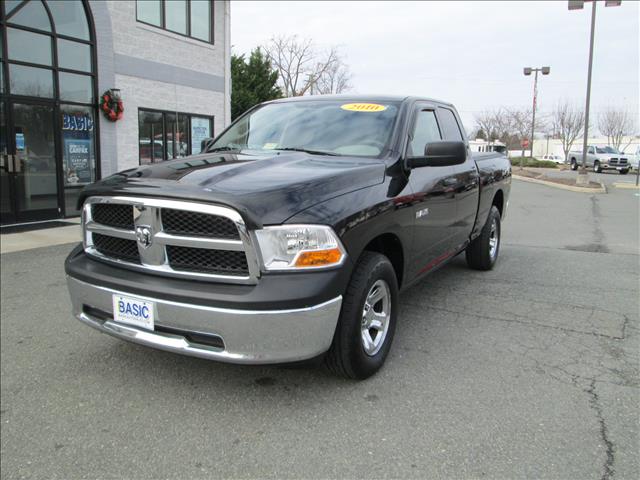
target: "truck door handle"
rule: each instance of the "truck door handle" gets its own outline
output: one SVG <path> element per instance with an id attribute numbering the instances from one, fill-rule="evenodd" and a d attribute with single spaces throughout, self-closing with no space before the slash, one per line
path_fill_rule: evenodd
<path id="1" fill-rule="evenodd" d="M 443 184 L 445 186 L 449 187 L 457 185 L 458 182 L 456 178 L 455 177 L 452 177 L 444 179 Z"/>

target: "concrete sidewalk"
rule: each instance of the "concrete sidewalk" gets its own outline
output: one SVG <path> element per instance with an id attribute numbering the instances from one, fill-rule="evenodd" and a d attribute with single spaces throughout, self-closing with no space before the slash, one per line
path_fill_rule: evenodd
<path id="1" fill-rule="evenodd" d="M 15 252 L 43 247 L 77 242 L 81 242 L 81 230 L 78 219 L 65 220 L 66 223 L 73 223 L 73 225 L 55 228 L 48 228 L 20 233 L 10 233 L 0 235 L 0 254 Z"/>

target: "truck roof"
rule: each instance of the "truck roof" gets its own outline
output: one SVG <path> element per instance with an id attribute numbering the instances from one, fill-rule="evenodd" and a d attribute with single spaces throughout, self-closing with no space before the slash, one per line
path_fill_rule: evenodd
<path id="1" fill-rule="evenodd" d="M 331 94 L 329 95 L 315 95 L 292 97 L 274 100 L 268 103 L 311 101 L 325 100 L 329 101 L 334 100 L 365 102 L 386 102 L 395 101 L 399 102 L 408 101 L 422 101 L 440 104 L 444 105 L 453 106 L 451 103 L 426 97 L 399 95 L 384 95 L 374 94 L 370 95 L 364 94 Z"/>

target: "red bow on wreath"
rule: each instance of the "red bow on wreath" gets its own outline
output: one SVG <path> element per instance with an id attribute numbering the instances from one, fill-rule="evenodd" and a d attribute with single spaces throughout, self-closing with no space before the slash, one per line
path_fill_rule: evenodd
<path id="1" fill-rule="evenodd" d="M 123 118 L 124 106 L 122 101 L 118 93 L 112 89 L 106 91 L 101 95 L 100 102 L 100 107 L 104 114 L 110 121 L 114 122 Z"/>

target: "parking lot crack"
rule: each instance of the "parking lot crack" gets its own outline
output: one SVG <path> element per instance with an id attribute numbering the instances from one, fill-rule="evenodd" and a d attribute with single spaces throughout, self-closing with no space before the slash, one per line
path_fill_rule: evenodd
<path id="1" fill-rule="evenodd" d="M 601 480 L 608 480 L 615 474 L 614 465 L 614 453 L 615 451 L 614 446 L 608 436 L 608 429 L 603 414 L 598 395 L 596 391 L 596 380 L 591 380 L 589 387 L 584 391 L 590 396 L 589 404 L 594 411 L 599 424 L 600 437 L 606 448 L 606 458 L 603 467 L 603 472 Z"/>
<path id="2" fill-rule="evenodd" d="M 617 340 L 622 340 L 624 336 L 614 336 L 595 332 L 583 331 L 552 325 L 543 324 L 523 319 L 526 318 L 515 314 L 510 314 L 514 317 L 510 319 L 496 317 L 468 312 L 461 312 L 440 307 L 428 306 L 426 308 L 458 315 L 462 314 L 481 319 L 510 323 L 514 323 L 533 327 L 537 327 L 570 333 L 593 336 L 593 337 Z"/>

